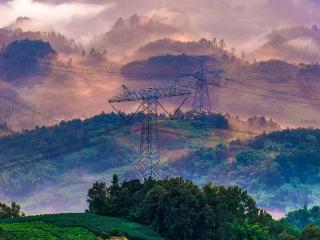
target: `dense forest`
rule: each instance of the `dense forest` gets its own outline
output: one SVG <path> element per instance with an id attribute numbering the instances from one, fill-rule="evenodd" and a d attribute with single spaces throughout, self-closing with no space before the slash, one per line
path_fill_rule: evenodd
<path id="1" fill-rule="evenodd" d="M 110 186 L 108 188 L 105 182 L 97 182 L 89 189 L 87 201 L 89 205 L 88 212 L 96 214 L 124 218 L 150 226 L 167 239 L 182 240 L 190 240 L 194 239 L 201 240 L 314 240 L 318 239 L 320 232 L 320 227 L 313 225 L 307 226 L 301 233 L 298 229 L 287 224 L 285 220 L 275 221 L 264 211 L 257 208 L 254 199 L 246 192 L 235 186 L 228 187 L 218 186 L 207 184 L 200 188 L 192 182 L 181 178 L 177 178 L 167 179 L 160 181 L 149 178 L 142 183 L 138 180 L 125 181 L 120 184 L 118 176 L 114 175 Z"/>
<path id="2" fill-rule="evenodd" d="M 300 229 L 302 229 L 309 225 L 316 224 L 316 225 L 320 225 L 320 208 L 319 206 L 315 206 L 309 209 L 308 209 L 306 205 L 304 208 L 290 212 L 287 214 L 285 219 L 288 223 L 297 227 Z"/>
<path id="3" fill-rule="evenodd" d="M 232 181 L 247 189 L 252 192 L 259 190 L 261 191 L 256 196 L 260 204 L 263 204 L 263 198 L 271 192 L 273 193 L 273 204 L 285 208 L 290 205 L 298 208 L 306 204 L 318 204 L 318 199 L 317 191 L 318 187 L 318 173 L 320 169 L 319 158 L 320 130 L 316 129 L 294 129 L 292 130 L 284 130 L 261 135 L 251 140 L 247 143 L 239 142 L 232 142 L 229 146 L 229 154 L 233 152 L 234 160 Z M 245 172 L 250 173 L 247 177 L 243 177 Z M 271 201 L 266 205 L 272 206 Z"/>
<path id="4" fill-rule="evenodd" d="M 0 54 L 0 77 L 9 82 L 15 84 L 26 84 L 26 78 L 32 75 L 38 75 L 47 71 L 43 71 L 43 66 L 41 65 L 41 61 L 45 61 L 47 65 L 55 56 L 55 52 L 49 43 L 38 40 L 30 40 L 26 39 L 24 40 L 14 41 L 1 49 Z"/>

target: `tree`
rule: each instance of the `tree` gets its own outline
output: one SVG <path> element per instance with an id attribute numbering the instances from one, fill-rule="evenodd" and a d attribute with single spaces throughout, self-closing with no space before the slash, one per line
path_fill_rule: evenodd
<path id="1" fill-rule="evenodd" d="M 215 38 L 213 38 L 213 47 L 216 48 L 217 48 L 217 39 Z"/>
<path id="2" fill-rule="evenodd" d="M 92 56 L 96 55 L 96 52 L 94 48 L 93 47 L 90 51 L 89 55 Z"/>
<path id="3" fill-rule="evenodd" d="M 1 52 L 2 58 L 1 57 L 2 67 L 6 70 L 2 73 L 4 78 L 7 80 L 13 81 L 16 83 L 25 83 L 24 77 L 29 75 L 33 75 L 41 70 L 40 62 L 45 61 L 47 62 L 55 58 L 55 52 L 49 43 L 40 40 L 32 41 L 27 39 L 25 40 L 15 41 L 11 43 Z"/>
<path id="4" fill-rule="evenodd" d="M 87 196 L 87 202 L 89 205 L 89 212 L 92 213 L 100 215 L 104 215 L 105 213 L 105 206 L 107 199 L 107 188 L 105 183 L 97 181 L 93 185 L 89 190 Z"/>
<path id="5" fill-rule="evenodd" d="M 224 49 L 226 46 L 225 40 L 222 38 L 221 39 L 219 42 L 219 45 L 221 50 L 225 50 Z"/>
<path id="6" fill-rule="evenodd" d="M 222 231 L 220 231 L 220 235 L 218 239 L 225 240 L 271 240 L 269 231 L 264 227 L 258 224 L 251 224 L 246 221 L 242 224 L 236 223 L 227 224 L 224 228 L 223 226 Z"/>
<path id="7" fill-rule="evenodd" d="M 217 217 L 216 211 L 215 209 L 207 204 L 204 207 L 200 213 L 199 228 L 198 226 L 197 233 L 198 239 L 202 240 L 217 239 L 217 231 L 219 228 L 218 215 Z"/>
<path id="8" fill-rule="evenodd" d="M 244 61 L 246 56 L 244 51 L 242 51 L 241 54 L 241 60 Z"/>
<path id="9" fill-rule="evenodd" d="M 297 240 L 297 238 L 291 235 L 285 231 L 283 232 L 278 236 L 278 240 Z"/>
<path id="10" fill-rule="evenodd" d="M 311 225 L 307 226 L 304 230 L 301 235 L 300 240 L 319 240 L 320 238 L 320 227 L 319 227 L 315 225 Z"/>
<path id="11" fill-rule="evenodd" d="M 160 181 L 149 178 L 142 183 L 138 180 L 125 181 L 120 184 L 117 176 L 113 176 L 111 187 L 106 188 L 104 184 L 95 183 L 93 187 L 89 190 L 88 196 L 90 196 L 89 207 L 93 213 L 98 213 L 96 205 L 105 207 L 102 212 L 106 215 L 123 218 L 151 226 L 167 239 L 182 240 L 266 240 L 277 239 L 278 235 L 285 231 L 290 232 L 285 225 L 277 226 L 269 214 L 257 208 L 254 199 L 238 187 L 231 187 L 215 186 L 208 184 L 202 187 L 197 186 L 193 182 L 179 178 L 167 179 Z M 98 201 L 92 201 L 97 199 L 104 201 L 104 204 Z M 294 240 L 284 238 L 286 235 L 282 234 L 284 240 Z M 210 155 L 214 155 L 213 151 Z"/>
<path id="12" fill-rule="evenodd" d="M 18 203 L 12 202 L 11 205 L 11 215 L 12 217 L 16 217 L 21 216 L 21 209 L 20 205 L 16 204 Z"/>
<path id="13" fill-rule="evenodd" d="M 165 189 L 159 185 L 155 185 L 146 195 L 145 200 L 145 212 L 146 216 L 148 219 L 147 221 L 152 223 L 153 226 L 156 226 L 156 231 L 161 232 L 162 231 L 162 227 L 160 223 L 162 223 L 164 219 L 163 210 L 163 202 L 167 193 Z"/>
<path id="14" fill-rule="evenodd" d="M 161 206 L 163 209 L 162 213 L 164 217 L 163 222 L 159 223 L 164 227 L 162 234 L 168 238 L 177 240 L 192 239 L 196 239 L 196 226 L 198 225 L 200 208 L 200 202 L 198 197 L 200 193 L 200 189 L 190 181 L 184 180 L 181 178 L 173 178 L 175 179 L 164 180 L 163 184 L 167 192 L 167 196 L 162 202 Z"/>
<path id="15" fill-rule="evenodd" d="M 109 191 L 110 195 L 115 196 L 119 194 L 120 188 L 119 182 L 119 178 L 118 176 L 114 174 L 112 178 L 111 186 L 109 187 Z"/>
<path id="16" fill-rule="evenodd" d="M 7 206 L 6 204 L 0 202 L 0 218 L 11 218 L 15 217 L 24 216 L 24 214 L 25 213 L 21 212 L 21 206 L 14 202 L 11 203 L 11 206 Z"/>

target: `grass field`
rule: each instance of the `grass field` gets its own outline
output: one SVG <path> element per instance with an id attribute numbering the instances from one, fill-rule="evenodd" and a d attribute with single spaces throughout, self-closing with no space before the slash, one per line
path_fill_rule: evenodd
<path id="1" fill-rule="evenodd" d="M 73 240 L 95 240 L 96 236 L 91 232 L 85 228 L 77 227 L 67 227 L 65 228 L 59 227 L 53 224 L 36 221 L 34 222 L 27 222 L 15 223 L 1 224 L 0 229 L 0 239 L 3 240 L 37 240 L 54 240 L 58 239 Z"/>
<path id="2" fill-rule="evenodd" d="M 45 239 L 80 239 L 78 240 L 86 239 L 90 240 L 96 238 L 89 238 L 93 236 L 99 236 L 103 233 L 107 233 L 112 235 L 125 234 L 132 240 L 165 240 L 155 232 L 145 226 L 127 221 L 122 219 L 78 213 L 70 213 L 66 214 L 41 215 L 0 220 L 0 228 L 4 229 L 6 233 L 8 230 L 12 235 L 14 231 L 9 229 L 15 229 L 23 233 L 24 230 L 26 234 L 31 234 L 30 237 L 34 232 L 44 233 L 48 230 L 46 238 L 21 238 L 22 240 Z M 53 234 L 56 231 L 63 234 L 65 230 L 66 237 L 55 238 Z M 69 235 L 75 238 L 67 238 L 68 234 L 80 234 L 78 235 Z M 2 238 L 7 240 L 18 239 L 20 238 L 8 238 Z M 86 238 L 81 238 L 82 234 L 87 234 Z M 55 229 L 52 232 L 51 229 Z"/>

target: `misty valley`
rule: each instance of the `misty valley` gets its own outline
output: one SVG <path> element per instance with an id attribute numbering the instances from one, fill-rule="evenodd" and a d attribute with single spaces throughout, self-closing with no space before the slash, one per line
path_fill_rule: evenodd
<path id="1" fill-rule="evenodd" d="M 68 1 L 0 0 L 0 240 L 46 240 L 50 239 L 89 240 L 320 240 L 320 234 L 320 63 L 320 42 L 319 3 L 313 0 L 257 1 L 200 0 L 198 4 L 192 1 L 150 1 L 142 0 L 100 1 L 76 0 Z"/>

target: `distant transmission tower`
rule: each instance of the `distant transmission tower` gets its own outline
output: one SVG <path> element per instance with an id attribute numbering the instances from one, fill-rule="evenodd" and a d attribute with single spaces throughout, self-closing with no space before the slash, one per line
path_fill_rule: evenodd
<path id="1" fill-rule="evenodd" d="M 159 98 L 175 97 L 188 95 L 192 92 L 188 90 L 184 90 L 172 87 L 162 88 L 149 88 L 137 90 L 129 90 L 127 87 L 123 86 L 123 93 L 108 100 L 114 109 L 118 112 L 116 108 L 111 104 L 115 103 L 126 102 L 142 101 L 136 112 L 141 111 L 144 113 L 144 118 L 142 123 L 140 149 L 140 154 L 136 166 L 138 173 L 138 177 L 142 180 L 148 177 L 158 179 L 162 179 L 162 172 L 160 168 L 160 154 L 159 150 L 158 127 L 158 109 L 159 105 L 165 112 L 169 113 L 159 102 Z M 183 105 L 184 100 L 178 109 Z"/>
<path id="2" fill-rule="evenodd" d="M 193 112 L 196 113 L 201 113 L 199 114 L 206 112 L 210 113 L 212 111 L 211 106 L 208 88 L 207 75 L 207 71 L 205 62 L 204 57 L 200 57 L 200 69 L 199 73 L 194 75 L 193 77 L 197 79 L 196 85 L 196 89 L 194 97 L 193 106 Z"/>
<path id="3" fill-rule="evenodd" d="M 178 78 L 179 80 L 175 82 L 175 86 L 184 89 L 190 89 L 194 91 L 194 98 L 192 108 L 192 112 L 197 115 L 207 113 L 212 113 L 211 101 L 210 103 L 209 85 L 213 85 L 216 86 L 221 87 L 225 86 L 226 82 L 228 79 L 223 76 L 221 71 L 212 71 L 208 70 L 205 60 L 205 56 L 201 56 L 199 59 L 199 63 L 200 67 L 199 71 L 190 74 L 186 74 Z M 187 77 L 191 77 L 195 80 L 197 80 L 192 82 L 192 83 L 184 81 L 182 83 L 180 80 Z M 226 80 L 223 85 L 219 80 Z M 209 76 L 214 79 L 209 81 L 208 78 Z"/>

